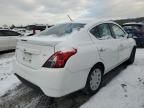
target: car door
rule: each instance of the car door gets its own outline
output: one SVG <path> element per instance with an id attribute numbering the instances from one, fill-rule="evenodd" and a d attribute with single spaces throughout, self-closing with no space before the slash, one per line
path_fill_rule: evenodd
<path id="1" fill-rule="evenodd" d="M 118 44 L 116 43 L 114 38 L 113 37 L 108 24 L 104 23 L 105 24 L 101 24 L 97 26 L 96 26 L 90 30 L 90 32 L 94 37 L 95 35 L 94 43 L 95 41 L 95 46 L 97 49 L 99 53 L 100 58 L 103 62 L 105 66 L 106 70 L 106 72 L 107 72 L 112 69 L 112 68 L 118 64 Z"/>
<path id="2" fill-rule="evenodd" d="M 9 43 L 9 49 L 15 49 L 16 47 L 17 39 L 20 35 L 20 34 L 14 31 L 6 30 L 6 35 L 8 36 L 9 40 L 8 45 Z"/>
<path id="3" fill-rule="evenodd" d="M 8 36 L 6 36 L 3 30 L 0 30 L 0 51 L 8 50 L 8 46 L 9 48 L 8 43 L 9 39 Z"/>
<path id="4" fill-rule="evenodd" d="M 130 43 L 128 38 L 127 37 L 127 33 L 118 25 L 114 24 L 110 24 L 111 29 L 114 36 L 115 36 L 115 40 L 118 44 L 119 42 L 118 54 L 119 52 L 119 63 L 120 63 L 126 60 L 126 58 L 127 60 L 129 56 L 131 51 L 131 48 L 129 43 Z"/>

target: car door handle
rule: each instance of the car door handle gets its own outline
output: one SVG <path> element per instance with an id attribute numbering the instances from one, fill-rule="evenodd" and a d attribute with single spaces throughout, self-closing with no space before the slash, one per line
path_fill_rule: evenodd
<path id="1" fill-rule="evenodd" d="M 104 48 L 100 48 L 99 51 L 102 52 L 106 51 L 106 49 Z"/>

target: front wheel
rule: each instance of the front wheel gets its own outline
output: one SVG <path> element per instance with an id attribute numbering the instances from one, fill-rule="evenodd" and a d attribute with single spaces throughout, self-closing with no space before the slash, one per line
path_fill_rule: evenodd
<path id="1" fill-rule="evenodd" d="M 129 64 L 133 64 L 135 59 L 136 48 L 133 48 L 132 52 L 131 53 L 130 57 L 127 62 Z"/>
<path id="2" fill-rule="evenodd" d="M 101 85 L 102 79 L 103 74 L 102 69 L 100 66 L 96 66 L 94 67 L 93 67 L 89 74 L 86 85 L 84 89 L 85 93 L 88 94 L 92 95 L 96 93 L 99 89 Z"/>

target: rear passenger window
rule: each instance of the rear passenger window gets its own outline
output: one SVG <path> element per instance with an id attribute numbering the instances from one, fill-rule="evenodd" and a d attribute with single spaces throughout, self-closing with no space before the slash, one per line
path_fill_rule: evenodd
<path id="1" fill-rule="evenodd" d="M 96 38 L 101 40 L 110 39 L 112 38 L 111 32 L 109 28 L 108 24 L 103 24 L 99 25 L 90 30 L 90 33 L 94 35 Z"/>

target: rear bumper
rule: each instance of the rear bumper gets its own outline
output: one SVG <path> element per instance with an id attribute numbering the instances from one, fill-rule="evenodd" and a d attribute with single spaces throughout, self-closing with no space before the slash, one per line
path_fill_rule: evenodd
<path id="1" fill-rule="evenodd" d="M 21 82 L 30 87 L 36 90 L 41 91 L 41 89 L 37 86 L 26 80 L 17 74 L 15 72 L 15 75 Z"/>
<path id="2" fill-rule="evenodd" d="M 71 92 L 73 91 L 69 90 L 68 86 L 71 82 L 68 81 L 68 79 L 71 75 L 70 76 L 70 72 L 66 72 L 65 69 L 48 69 L 42 68 L 38 70 L 35 70 L 25 66 L 21 64 L 16 61 L 15 60 L 13 72 L 17 74 L 19 76 L 25 80 L 37 86 L 43 91 L 45 95 L 52 97 L 60 97 L 70 93 Z"/>

